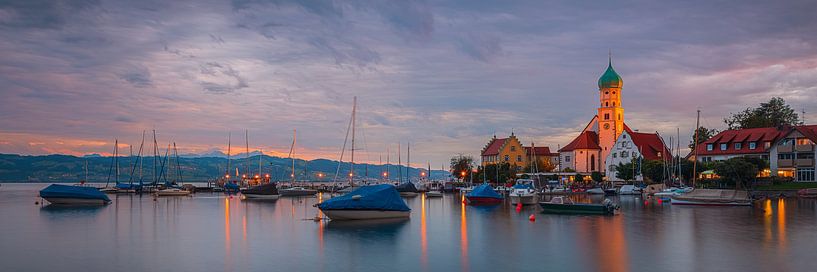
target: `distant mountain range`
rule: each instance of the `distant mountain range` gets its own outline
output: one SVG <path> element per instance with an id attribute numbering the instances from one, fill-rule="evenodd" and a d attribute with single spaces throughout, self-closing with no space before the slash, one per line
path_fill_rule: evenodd
<path id="1" fill-rule="evenodd" d="M 79 157 L 67 155 L 51 155 L 29 156 L 10 154 L 0 154 L 0 182 L 76 182 L 85 178 L 85 167 L 86 161 L 88 166 L 88 182 L 99 182 L 114 181 L 117 177 L 112 157 L 107 157 L 96 154 Z M 225 154 L 215 151 L 207 154 L 197 155 L 180 155 L 178 169 L 174 159 L 169 166 L 162 167 L 162 158 L 156 161 L 156 173 L 168 175 L 169 179 L 176 180 L 177 172 L 181 172 L 181 181 L 192 182 L 212 180 L 225 174 L 228 161 Z M 251 175 L 258 173 L 260 160 L 262 175 L 270 174 L 273 180 L 290 180 L 292 163 L 290 159 L 259 154 L 259 152 L 251 152 L 248 160 L 244 154 L 232 156 L 230 174 L 234 175 L 237 167 L 239 174 L 246 174 L 248 168 Z M 317 159 L 308 161 L 295 159 L 295 171 L 299 180 L 318 180 L 319 174 L 324 175 L 320 180 L 332 181 L 338 168 L 338 162 L 333 160 Z M 153 180 L 154 166 L 154 157 L 144 157 L 140 169 L 137 157 L 119 157 L 119 181 L 139 180 L 140 172 L 143 181 L 148 182 Z M 416 179 L 424 169 L 393 165 L 355 164 L 354 175 L 361 177 L 367 176 L 373 178 L 381 177 L 382 173 L 387 171 L 392 179 L 397 179 L 401 169 L 403 174 Z M 344 162 L 340 167 L 338 180 L 344 180 L 351 166 L 348 162 Z M 443 179 L 449 176 L 449 172 L 441 170 L 432 170 L 431 179 Z"/>

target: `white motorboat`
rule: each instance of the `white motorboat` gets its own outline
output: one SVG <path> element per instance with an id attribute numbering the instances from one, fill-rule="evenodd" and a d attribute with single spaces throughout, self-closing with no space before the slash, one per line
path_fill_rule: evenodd
<path id="1" fill-rule="evenodd" d="M 302 187 L 293 187 L 291 188 L 283 189 L 279 190 L 281 196 L 309 196 L 317 194 L 317 190 L 309 189 Z"/>
<path id="2" fill-rule="evenodd" d="M 425 193 L 426 194 L 426 198 L 431 198 L 442 197 L 443 195 L 442 191 L 432 190 Z"/>
<path id="3" fill-rule="evenodd" d="M 191 194 L 191 192 L 177 188 L 170 188 L 166 189 L 159 190 L 153 195 L 158 196 L 186 196 Z"/>
<path id="4" fill-rule="evenodd" d="M 619 194 L 622 195 L 637 195 L 641 194 L 642 191 L 641 188 L 637 187 L 633 185 L 623 185 L 619 190 Z"/>
<path id="5" fill-rule="evenodd" d="M 671 205 L 688 205 L 711 206 L 752 206 L 752 199 L 750 199 L 746 191 L 736 190 L 703 189 L 702 189 L 697 189 L 691 192 L 676 196 L 672 196 Z"/>
<path id="6" fill-rule="evenodd" d="M 533 180 L 527 179 L 518 179 L 515 185 L 511 189 L 509 196 L 512 205 L 516 205 L 517 203 L 521 203 L 524 205 L 533 205 L 539 203 L 539 198 L 535 191 L 533 187 Z"/>

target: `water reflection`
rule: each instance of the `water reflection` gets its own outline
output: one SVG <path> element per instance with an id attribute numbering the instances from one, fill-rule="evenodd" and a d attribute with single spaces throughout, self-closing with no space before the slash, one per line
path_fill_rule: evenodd
<path id="1" fill-rule="evenodd" d="M 421 265 L 424 271 L 427 270 L 428 261 L 427 250 L 427 240 L 426 217 L 426 195 L 422 193 L 421 198 L 421 224 L 420 228 L 421 244 Z"/>
<path id="2" fill-rule="evenodd" d="M 460 231 L 461 232 L 460 239 L 460 248 L 461 252 L 460 256 L 461 262 L 461 267 L 462 271 L 469 271 L 468 250 L 468 235 L 466 215 L 466 205 L 465 194 L 462 194 L 460 204 L 461 202 Z"/>
<path id="3" fill-rule="evenodd" d="M 786 246 L 786 219 L 785 200 L 781 198 L 778 201 L 777 213 L 778 213 L 777 219 L 778 223 L 778 238 L 779 248 L 785 252 Z"/>

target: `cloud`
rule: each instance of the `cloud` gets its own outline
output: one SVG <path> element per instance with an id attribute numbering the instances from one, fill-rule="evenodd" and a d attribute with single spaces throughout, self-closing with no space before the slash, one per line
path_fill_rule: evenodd
<path id="1" fill-rule="evenodd" d="M 209 62 L 200 65 L 200 76 L 199 80 L 203 89 L 207 92 L 218 94 L 231 93 L 237 90 L 249 87 L 247 80 L 240 76 L 240 73 L 227 64 L 222 64 L 215 62 Z"/>
<path id="2" fill-rule="evenodd" d="M 121 79 L 129 83 L 135 87 L 140 88 L 151 87 L 152 85 L 151 74 L 149 70 L 145 67 L 141 66 L 137 66 L 122 74 L 120 76 Z"/>

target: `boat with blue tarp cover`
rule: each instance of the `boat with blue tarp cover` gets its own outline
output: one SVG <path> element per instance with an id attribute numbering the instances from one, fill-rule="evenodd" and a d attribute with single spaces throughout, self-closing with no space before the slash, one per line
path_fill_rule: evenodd
<path id="1" fill-rule="evenodd" d="M 328 217 L 333 220 L 350 220 L 373 219 L 400 218 L 406 218 L 410 216 L 411 210 L 403 200 L 394 186 L 387 184 L 380 184 L 360 187 L 349 193 L 336 197 L 327 200 L 315 205 Z"/>
<path id="2" fill-rule="evenodd" d="M 42 198 L 53 204 L 68 205 L 72 204 L 89 205 L 104 205 L 109 203 L 112 201 L 107 196 L 96 188 L 85 186 L 78 186 L 55 184 L 53 184 L 39 191 L 39 196 Z"/>
<path id="3" fill-rule="evenodd" d="M 477 205 L 484 204 L 498 204 L 502 202 L 504 198 L 498 193 L 489 185 L 489 184 L 485 183 L 476 187 L 470 192 L 466 195 L 467 203 Z"/>
<path id="4" fill-rule="evenodd" d="M 419 191 L 416 187 L 412 182 L 405 182 L 396 186 L 396 190 L 399 192 L 400 196 L 407 197 L 416 197 L 419 193 Z"/>

